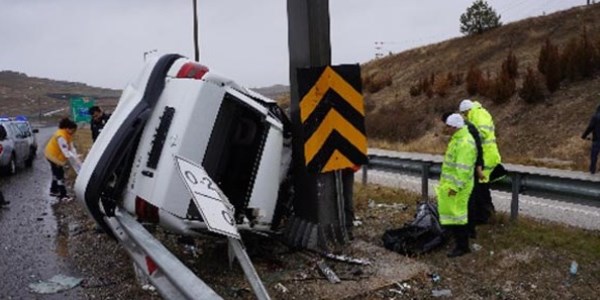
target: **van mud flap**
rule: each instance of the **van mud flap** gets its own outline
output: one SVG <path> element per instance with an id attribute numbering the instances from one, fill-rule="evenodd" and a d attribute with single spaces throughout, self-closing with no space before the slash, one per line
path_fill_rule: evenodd
<path id="1" fill-rule="evenodd" d="M 176 54 L 169 54 L 161 57 L 154 67 L 147 83 L 143 97 L 120 126 L 102 154 L 91 175 L 85 190 L 85 203 L 90 213 L 98 224 L 114 239 L 114 234 L 104 219 L 105 216 L 113 217 L 116 204 L 114 198 L 122 192 L 109 186 L 112 176 L 119 167 L 123 167 L 122 163 L 128 163 L 125 170 L 130 170 L 132 161 L 126 162 L 124 158 L 133 156 L 128 152 L 137 150 L 140 135 L 144 127 L 165 87 L 165 79 L 169 70 L 176 60 L 183 57 Z M 123 181 L 127 182 L 128 178 L 117 178 L 116 188 L 124 186 Z M 123 176 L 129 172 L 122 172 Z M 100 206 L 101 202 L 104 212 Z"/>

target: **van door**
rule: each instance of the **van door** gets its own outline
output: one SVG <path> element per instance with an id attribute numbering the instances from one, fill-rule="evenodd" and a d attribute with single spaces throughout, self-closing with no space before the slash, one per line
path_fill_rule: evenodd
<path id="1" fill-rule="evenodd" d="M 29 152 L 27 139 L 24 133 L 12 122 L 9 127 L 12 132 L 13 139 L 15 145 L 16 159 L 18 163 L 24 162 L 28 156 Z"/>

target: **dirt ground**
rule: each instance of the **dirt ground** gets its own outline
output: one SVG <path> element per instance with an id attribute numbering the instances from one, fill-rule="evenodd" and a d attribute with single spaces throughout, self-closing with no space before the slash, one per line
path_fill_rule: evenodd
<path id="1" fill-rule="evenodd" d="M 318 254 L 289 248 L 275 238 L 270 238 L 248 233 L 243 235 L 243 239 L 252 260 L 272 299 L 425 299 L 443 297 L 460 299 L 596 299 L 600 289 L 600 233 L 565 227 L 557 224 L 547 224 L 522 218 L 514 225 L 506 216 L 498 214 L 491 224 L 479 227 L 477 239 L 471 242 L 473 253 L 450 260 L 445 255 L 451 244 L 427 254 L 411 258 L 384 249 L 380 237 L 386 229 L 401 227 L 403 223 L 412 220 L 418 196 L 401 191 L 374 186 L 364 187 L 357 184 L 355 194 L 355 209 L 362 224 L 355 228 L 355 238 L 341 254 L 370 261 L 370 265 L 354 264 L 328 259 Z M 131 261 L 123 249 L 106 235 L 95 231 L 94 224 L 77 201 L 54 205 L 60 233 L 66 240 L 66 249 L 85 278 L 83 286 L 87 299 L 161 299 L 156 292 L 143 290 L 136 280 Z M 181 242 L 178 236 L 151 228 L 159 239 L 203 280 L 225 299 L 254 299 L 254 295 L 238 264 L 228 265 L 226 239 L 208 235 L 194 240 L 191 246 Z M 331 283 L 318 271 L 317 262 L 325 262 L 342 280 L 337 284 Z M 577 275 L 568 274 L 572 260 L 578 263 Z"/>

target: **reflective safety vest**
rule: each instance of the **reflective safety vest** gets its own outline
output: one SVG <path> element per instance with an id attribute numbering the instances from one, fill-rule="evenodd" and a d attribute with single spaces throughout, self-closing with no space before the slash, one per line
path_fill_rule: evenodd
<path id="1" fill-rule="evenodd" d="M 468 201 L 474 185 L 474 171 L 477 153 L 475 141 L 473 137 L 468 131 L 467 126 L 464 126 L 454 133 L 448 145 L 442 166 L 440 181 L 436 189 L 440 222 L 443 225 L 463 225 L 468 223 Z M 448 195 L 450 190 L 456 191 L 456 195 L 452 196 Z"/>
<path id="2" fill-rule="evenodd" d="M 467 120 L 474 124 L 478 129 L 480 134 L 483 153 L 484 168 L 483 172 L 486 178 L 484 182 L 488 182 L 492 171 L 497 165 L 501 163 L 501 158 L 496 141 L 494 122 L 490 114 L 479 102 L 475 101 L 472 108 L 468 111 Z"/>
<path id="3" fill-rule="evenodd" d="M 58 138 L 61 137 L 67 142 L 69 149 L 67 150 L 71 150 L 72 136 L 68 133 L 66 129 L 58 129 L 50 139 L 47 144 L 44 153 L 46 158 L 56 164 L 62 166 L 66 164 L 68 160 L 64 155 L 61 150 L 58 142 Z"/>

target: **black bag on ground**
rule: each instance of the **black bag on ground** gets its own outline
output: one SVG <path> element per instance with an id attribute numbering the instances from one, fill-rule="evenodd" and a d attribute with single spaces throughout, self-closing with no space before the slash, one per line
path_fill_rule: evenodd
<path id="1" fill-rule="evenodd" d="M 401 228 L 388 230 L 383 234 L 382 239 L 384 246 L 388 249 L 406 255 L 419 255 L 430 251 L 444 244 L 445 239 L 442 227 L 440 225 L 437 209 L 434 204 L 427 202 L 423 202 L 418 204 L 417 210 L 415 218 L 412 222 L 406 224 Z"/>

